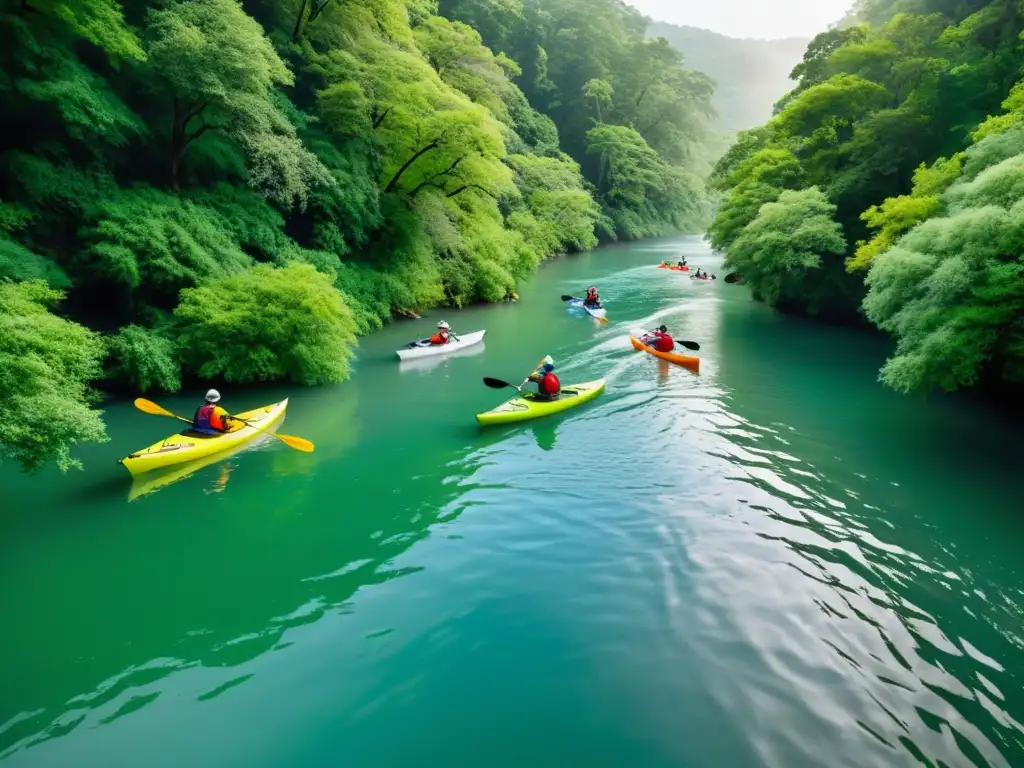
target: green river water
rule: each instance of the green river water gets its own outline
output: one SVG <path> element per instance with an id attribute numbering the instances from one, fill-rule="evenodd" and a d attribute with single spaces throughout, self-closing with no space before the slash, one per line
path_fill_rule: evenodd
<path id="1" fill-rule="evenodd" d="M 545 265 L 515 304 L 450 312 L 392 326 L 363 341 L 351 381 L 327 389 L 221 390 L 231 411 L 291 397 L 282 431 L 315 441 L 311 456 L 269 440 L 155 490 L 129 478 L 114 460 L 173 431 L 173 424 L 116 402 L 105 411 L 112 442 L 80 451 L 87 471 L 24 476 L 5 464 L 0 519 L 0 763 L 13 766 L 644 766 L 1024 766 L 1024 559 L 1021 554 L 1023 449 L 1019 428 L 967 400 L 903 398 L 874 382 L 887 348 L 884 339 L 783 317 L 751 301 L 743 287 L 698 283 L 652 266 L 681 252 L 703 267 L 719 266 L 697 237 L 614 246 Z M 482 387 L 482 375 L 520 380 L 545 352 L 554 356 L 563 384 L 608 376 L 606 394 L 584 407 L 538 422 L 480 430 L 472 417 L 510 395 Z M 398 363 L 393 351 L 443 317 L 462 333 L 487 328 L 484 347 L 413 366 Z M 660 324 L 702 345 L 700 376 L 630 349 L 627 332 Z M 564 309 L 558 295 L 579 292 L 597 283 L 612 319 L 606 328 Z M 201 393 L 156 399 L 171 410 L 190 415 Z"/>

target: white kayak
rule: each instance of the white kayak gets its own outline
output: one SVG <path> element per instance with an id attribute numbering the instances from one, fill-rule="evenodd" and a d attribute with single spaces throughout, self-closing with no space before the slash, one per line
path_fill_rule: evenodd
<path id="1" fill-rule="evenodd" d="M 456 338 L 452 338 L 448 344 L 430 344 L 429 340 L 424 340 L 412 342 L 404 348 L 397 350 L 398 357 L 404 361 L 444 354 L 449 354 L 482 342 L 486 330 L 460 335 Z"/>
<path id="2" fill-rule="evenodd" d="M 605 308 L 592 309 L 585 306 L 583 300 L 579 299 L 574 299 L 568 303 L 571 307 L 581 309 L 588 313 L 590 315 L 598 319 L 606 319 L 607 312 Z"/>

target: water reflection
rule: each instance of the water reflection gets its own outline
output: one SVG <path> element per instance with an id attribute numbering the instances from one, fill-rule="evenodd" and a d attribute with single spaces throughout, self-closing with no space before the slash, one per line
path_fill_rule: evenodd
<path id="1" fill-rule="evenodd" d="M 808 363 L 798 364 L 800 374 L 787 377 L 784 362 L 768 346 L 761 309 L 733 306 L 725 310 L 718 341 L 723 361 L 718 381 L 731 394 L 725 398 L 728 419 L 710 453 L 729 462 L 735 482 L 746 484 L 744 521 L 769 547 L 772 559 L 785 563 L 802 579 L 797 583 L 760 567 L 757 581 L 762 597 L 771 595 L 773 613 L 802 615 L 800 630 L 788 637 L 758 638 L 752 646 L 777 673 L 798 682 L 806 699 L 827 667 L 840 672 L 846 702 L 836 715 L 839 733 L 848 719 L 884 748 L 877 759 L 890 765 L 907 758 L 927 764 L 1013 765 L 1024 759 L 1024 729 L 1011 713 L 1024 711 L 1020 662 L 1024 602 L 1019 591 L 1006 594 L 1006 573 L 986 573 L 981 563 L 995 563 L 1008 554 L 968 529 L 971 517 L 1016 502 L 998 492 L 979 495 L 977 487 L 956 481 L 965 457 L 952 445 L 936 452 L 934 425 L 926 434 L 932 439 L 908 450 L 915 437 L 892 429 L 921 405 L 905 398 L 887 405 L 884 393 L 872 392 L 872 409 L 859 414 L 874 419 L 858 431 L 840 424 L 852 416 L 849 402 L 822 408 L 831 391 L 852 392 L 841 359 L 829 354 L 841 333 L 772 317 L 773 324 L 792 322 L 786 337 L 806 356 L 840 363 L 813 368 L 816 380 L 807 385 Z M 836 434 L 858 435 L 865 443 L 841 445 L 842 457 L 831 458 L 818 447 Z M 900 485 L 870 475 L 879 451 L 888 455 Z M 766 423 L 781 401 L 796 402 L 803 397 L 807 408 L 789 409 L 782 421 Z M 980 545 L 990 551 L 971 558 L 975 566 L 964 568 L 961 560 Z M 735 609 L 731 616 L 738 628 L 751 623 L 752 618 Z M 998 513 L 983 521 L 983 528 L 1004 526 Z M 847 346 L 874 342 L 852 334 L 844 338 Z M 803 458 L 812 454 L 828 466 L 809 465 Z M 812 673 L 805 664 L 815 658 L 822 671 Z M 1006 668 L 995 659 L 1014 659 L 1014 667 Z M 806 614 L 806 605 L 815 605 L 817 616 Z M 1005 433 L 992 438 L 1013 445 Z M 771 584 L 790 584 L 781 592 Z"/>

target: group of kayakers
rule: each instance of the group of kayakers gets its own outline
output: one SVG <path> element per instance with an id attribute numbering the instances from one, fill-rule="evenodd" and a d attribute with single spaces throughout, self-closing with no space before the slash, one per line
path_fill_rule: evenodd
<path id="1" fill-rule="evenodd" d="M 212 389 L 206 393 L 205 403 L 198 408 L 193 419 L 193 430 L 202 434 L 215 435 L 237 430 L 243 426 L 244 422 L 233 417 L 222 407 L 217 404 L 222 399 L 218 390 Z M 558 376 L 554 373 L 555 367 L 554 361 L 550 355 L 545 357 L 540 366 L 523 381 L 523 385 L 534 382 L 537 386 L 536 399 L 548 401 L 559 398 L 561 386 Z M 643 335 L 641 341 L 660 352 L 671 352 L 676 345 L 665 324 Z M 440 321 L 434 334 L 427 340 L 431 346 L 448 344 L 460 340 L 447 321 Z M 589 309 L 601 309 L 601 303 L 597 287 L 589 286 L 582 304 Z M 687 266 L 684 258 L 678 266 Z M 697 275 L 702 274 L 698 268 Z"/>
<path id="2" fill-rule="evenodd" d="M 692 271 L 685 258 L 681 258 L 674 267 L 664 260 L 659 264 L 659 268 L 674 269 L 678 271 Z M 718 278 L 713 274 L 709 275 L 707 271 L 703 271 L 698 267 L 696 267 L 694 272 L 691 276 L 691 279 L 714 280 Z"/>

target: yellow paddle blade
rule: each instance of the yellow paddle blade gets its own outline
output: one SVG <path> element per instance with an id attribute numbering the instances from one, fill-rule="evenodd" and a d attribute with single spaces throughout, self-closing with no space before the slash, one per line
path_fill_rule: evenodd
<path id="1" fill-rule="evenodd" d="M 286 444 L 295 449 L 305 452 L 314 452 L 314 444 L 310 441 L 300 437 L 285 435 L 274 433 L 267 433 L 273 435 Z"/>
<path id="2" fill-rule="evenodd" d="M 153 415 L 160 415 L 175 418 L 180 418 L 153 402 L 143 398 L 137 398 L 134 402 L 135 407 L 141 411 Z"/>

